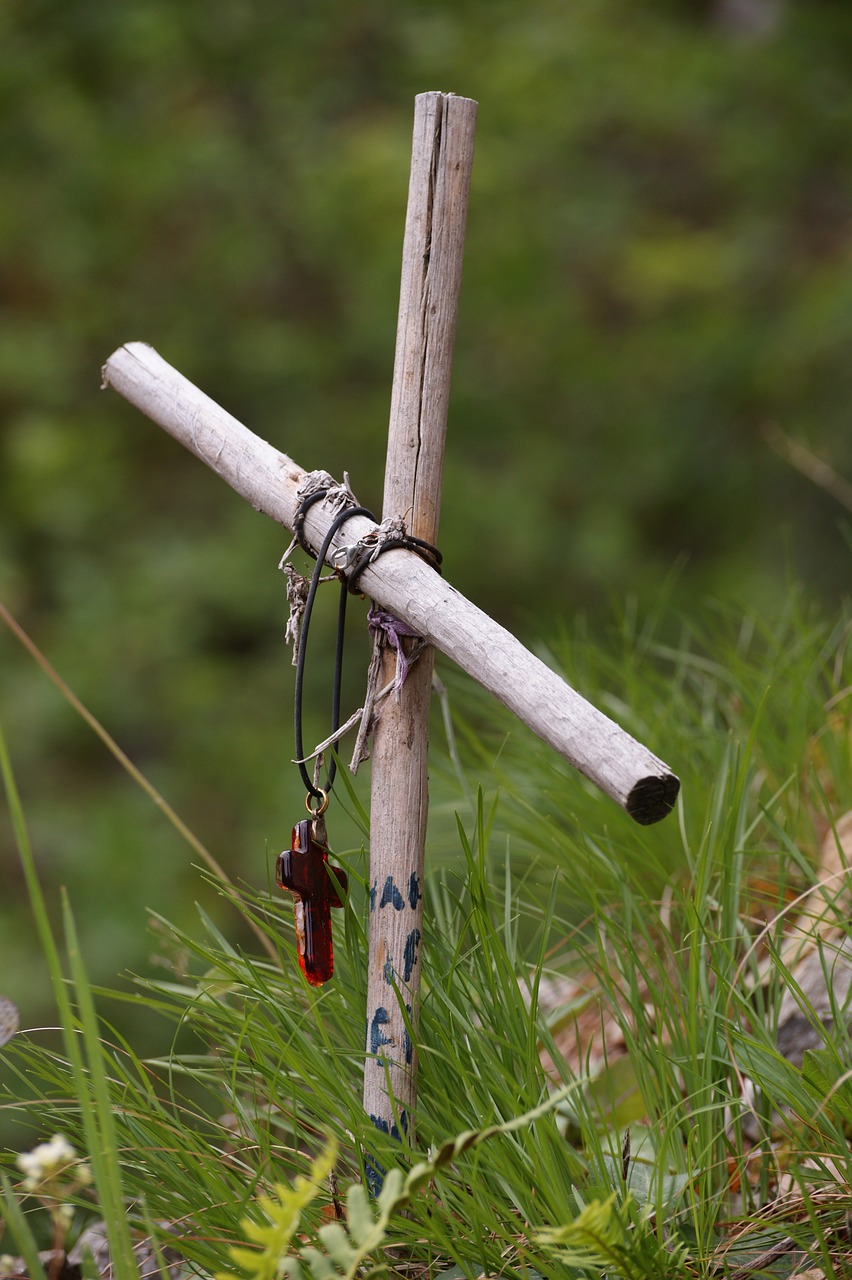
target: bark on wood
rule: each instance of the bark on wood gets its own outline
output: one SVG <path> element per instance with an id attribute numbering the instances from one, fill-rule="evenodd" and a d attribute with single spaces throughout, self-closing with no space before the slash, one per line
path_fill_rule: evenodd
<path id="1" fill-rule="evenodd" d="M 447 412 L 476 117 L 475 101 L 432 92 L 418 96 L 416 102 L 382 518 L 403 517 L 408 532 L 433 544 L 437 541 Z M 388 699 L 375 726 L 372 756 L 370 854 L 370 919 L 364 1107 L 378 1129 L 413 1139 L 417 1066 L 411 1031 L 417 1029 L 421 968 L 424 856 L 428 802 L 428 716 L 434 650 L 427 648 L 410 671 L 398 699 Z M 381 684 L 392 678 L 395 657 L 387 649 Z"/>
<path id="2" fill-rule="evenodd" d="M 667 765 L 586 700 L 507 631 L 469 601 L 411 552 L 393 549 L 364 570 L 358 584 L 365 594 L 406 622 L 513 711 L 529 727 L 640 823 L 656 823 L 672 810 L 680 783 Z M 254 434 L 191 383 L 144 343 L 132 342 L 115 351 L 103 368 L 103 385 L 111 387 L 177 439 L 257 509 L 291 530 L 299 500 L 296 492 L 306 473 L 300 465 Z M 311 546 L 318 548 L 334 516 L 319 502 L 309 512 L 304 527 Z M 355 517 L 339 532 L 329 554 L 376 528 L 367 518 Z"/>

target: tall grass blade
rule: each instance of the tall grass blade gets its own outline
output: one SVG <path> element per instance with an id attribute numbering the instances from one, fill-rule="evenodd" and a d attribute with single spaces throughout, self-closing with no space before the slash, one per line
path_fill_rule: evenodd
<path id="1" fill-rule="evenodd" d="M 124 1203 L 110 1100 L 103 1067 L 103 1048 L 100 1041 L 91 993 L 79 953 L 76 935 L 67 902 L 63 904 L 72 977 L 82 1017 L 75 1014 L 35 865 L 31 845 L 4 735 L 0 725 L 0 767 L 11 815 L 13 828 L 42 950 L 46 959 L 61 1024 L 63 1039 L 72 1074 L 96 1190 L 108 1230 L 115 1280 L 138 1280 L 138 1269 L 133 1251 Z M 86 1061 L 80 1047 L 81 1029 L 86 1050 Z"/>
<path id="2" fill-rule="evenodd" d="M 27 1265 L 29 1280 L 46 1280 L 45 1271 L 40 1259 L 38 1246 L 10 1182 L 6 1175 L 0 1175 L 0 1185 L 2 1189 L 5 1223 L 17 1249 Z"/>

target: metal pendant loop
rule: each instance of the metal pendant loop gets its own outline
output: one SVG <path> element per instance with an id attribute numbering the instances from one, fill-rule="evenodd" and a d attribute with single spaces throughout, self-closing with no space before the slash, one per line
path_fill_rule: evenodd
<path id="1" fill-rule="evenodd" d="M 317 793 L 309 793 L 306 795 L 305 806 L 309 814 L 316 818 L 324 814 L 328 808 L 329 802 L 329 793 L 321 788 L 319 788 Z M 315 794 L 319 797 L 317 807 L 313 808 L 311 802 Z"/>

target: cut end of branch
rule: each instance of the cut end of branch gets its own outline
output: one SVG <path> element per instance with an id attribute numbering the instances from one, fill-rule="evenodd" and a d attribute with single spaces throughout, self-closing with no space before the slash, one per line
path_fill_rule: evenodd
<path id="1" fill-rule="evenodd" d="M 651 776 L 640 779 L 631 789 L 625 806 L 628 813 L 640 825 L 651 825 L 661 820 L 669 814 L 674 806 L 680 789 L 680 780 L 674 774 L 666 774 L 662 776 Z"/>
<path id="2" fill-rule="evenodd" d="M 101 390 L 109 389 L 113 384 L 111 380 L 112 363 L 120 359 L 123 353 L 137 356 L 141 353 L 152 353 L 155 357 L 157 353 L 149 344 L 139 341 L 130 341 L 115 350 L 101 367 Z"/>

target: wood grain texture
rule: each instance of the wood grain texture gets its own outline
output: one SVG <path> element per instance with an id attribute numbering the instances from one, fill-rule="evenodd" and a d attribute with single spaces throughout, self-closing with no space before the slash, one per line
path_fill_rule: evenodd
<path id="1" fill-rule="evenodd" d="M 416 98 L 411 167 L 404 243 L 387 461 L 385 477 L 383 517 L 402 515 L 410 532 L 431 542 L 437 538 L 447 414 L 475 130 L 477 104 L 472 100 L 431 92 Z"/>
<path id="2" fill-rule="evenodd" d="M 475 101 L 431 92 L 416 98 L 382 518 L 403 517 L 408 532 L 433 544 L 437 540 L 447 414 L 476 119 Z M 433 657 L 430 647 L 412 667 L 398 699 L 388 699 L 374 728 L 371 785 L 369 959 L 364 1107 L 378 1128 L 413 1140 L 417 1068 L 412 1032 L 417 1029 L 421 968 L 424 860 L 428 803 L 428 723 Z M 381 684 L 392 678 L 395 657 L 387 649 Z"/>
<path id="3" fill-rule="evenodd" d="M 110 355 L 102 369 L 102 388 L 112 388 L 166 431 L 229 484 L 255 508 L 291 529 L 299 502 L 296 491 L 307 473 L 286 455 L 258 437 L 170 365 L 150 346 L 141 342 L 129 342 Z"/>
<path id="4" fill-rule="evenodd" d="M 412 553 L 394 549 L 364 570 L 358 586 L 382 607 L 403 620 L 511 709 L 524 723 L 639 822 L 650 823 L 664 818 L 674 805 L 680 783 L 668 765 L 590 703 L 503 628 Z M 306 473 L 300 465 L 252 432 L 192 384 L 146 344 L 134 341 L 116 350 L 103 367 L 103 386 L 112 388 L 159 425 L 208 466 L 257 509 L 291 530 L 298 503 L 297 490 Z M 332 521 L 332 511 L 318 503 L 309 512 L 304 526 L 310 546 L 318 549 Z M 367 519 L 355 516 L 335 539 L 328 557 L 377 527 Z"/>

